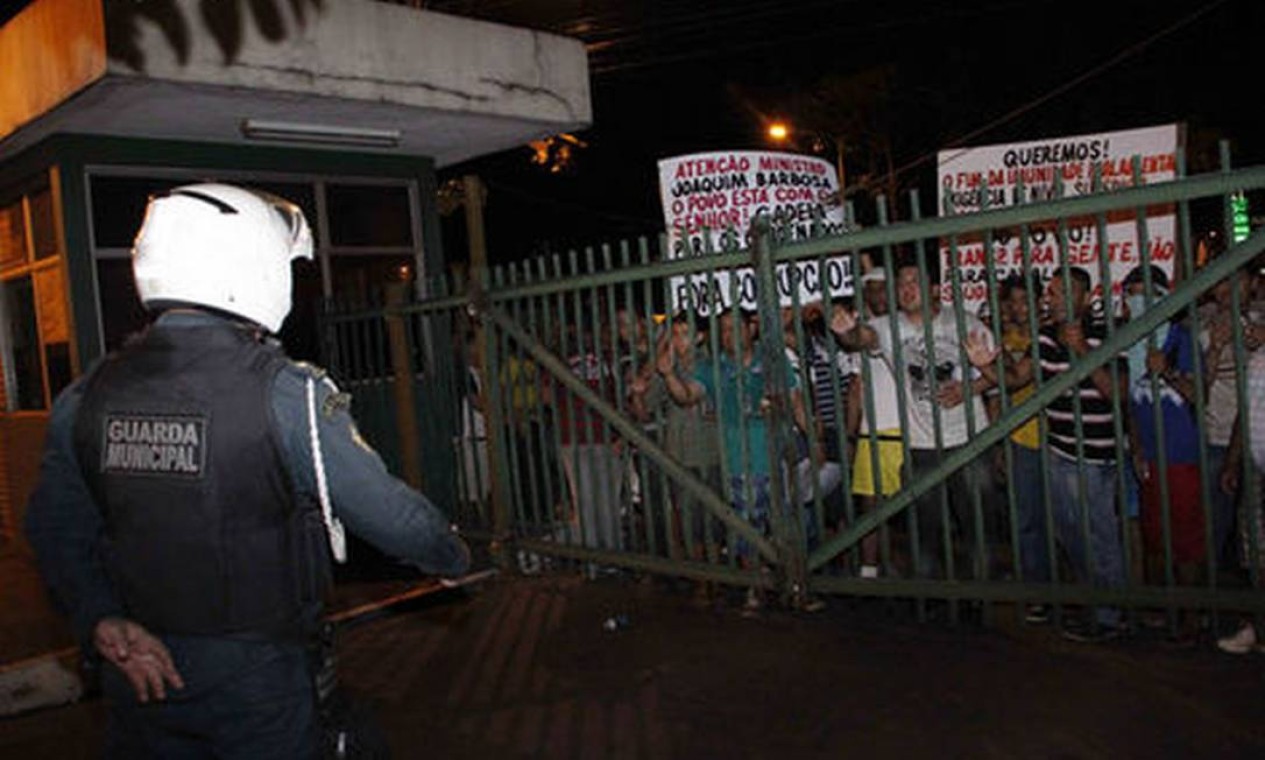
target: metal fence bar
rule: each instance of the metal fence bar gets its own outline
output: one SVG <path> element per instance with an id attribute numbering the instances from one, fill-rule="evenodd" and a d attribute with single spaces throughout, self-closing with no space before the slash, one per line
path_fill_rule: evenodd
<path id="1" fill-rule="evenodd" d="M 1038 204 L 1013 206 L 975 213 L 925 219 L 918 222 L 902 222 L 847 232 L 838 236 L 791 243 L 779 247 L 775 257 L 778 263 L 814 257 L 841 247 L 860 250 L 924 239 L 944 238 L 974 232 L 984 228 L 1006 228 L 1060 218 L 1090 216 L 1100 211 L 1174 203 L 1265 186 L 1265 170 L 1263 166 L 1120 189 L 1105 193 L 1058 199 Z M 723 251 L 706 256 L 661 260 L 647 266 L 636 266 L 626 271 L 590 272 L 556 281 L 528 284 L 487 295 L 493 302 L 575 288 L 598 286 L 628 279 L 670 277 L 741 268 L 750 263 L 747 251 Z M 464 296 L 451 296 L 404 307 L 410 310 L 439 310 L 465 306 Z M 331 319 L 351 319 L 355 312 Z"/>
<path id="2" fill-rule="evenodd" d="M 755 348 L 763 365 L 765 398 L 758 403 L 769 402 L 765 413 L 771 487 L 772 533 L 781 549 L 780 566 L 786 589 L 798 599 L 806 592 L 807 583 L 802 542 L 803 530 L 800 524 L 800 495 L 788 478 L 794 467 L 791 430 L 795 427 L 792 393 L 788 375 L 790 371 L 783 339 L 784 330 L 781 317 L 771 235 L 767 219 L 760 217 L 755 228 L 756 239 L 753 248 L 753 262 L 757 275 L 757 293 L 761 316 L 759 343 Z"/>
<path id="3" fill-rule="evenodd" d="M 730 528 L 754 545 L 762 556 L 772 561 L 777 561 L 779 554 L 764 536 L 760 535 L 745 521 L 734 515 L 727 505 L 702 481 L 687 469 L 681 466 L 615 408 L 572 374 L 569 368 L 549 352 L 535 344 L 524 330 L 496 307 L 489 306 L 480 314 L 516 340 L 520 341 L 540 366 L 554 376 L 554 382 L 566 386 L 567 390 L 579 398 L 619 433 L 645 452 L 661 467 Z"/>
<path id="4" fill-rule="evenodd" d="M 855 526 L 818 549 L 809 559 L 810 568 L 817 568 L 840 551 L 856 543 L 863 534 L 876 527 L 878 523 L 905 508 L 916 498 L 937 485 L 952 472 L 959 469 L 1010 432 L 1027 417 L 1039 411 L 1056 397 L 1084 379 L 1127 346 L 1139 340 L 1185 307 L 1193 294 L 1203 292 L 1265 250 L 1265 231 L 1259 231 L 1210 263 L 1187 282 L 1188 299 L 1169 298 L 1139 319 L 1126 324 L 1098 347 L 1083 357 L 1078 366 L 1052 380 L 1027 400 L 1013 409 L 959 450 L 953 453 L 932 472 L 909 486 L 876 512 L 861 518 Z"/>
<path id="5" fill-rule="evenodd" d="M 1191 586 L 1126 588 L 1120 587 L 1113 588 L 1066 584 L 1020 584 L 996 581 L 971 581 L 949 582 L 931 579 L 864 579 L 826 576 L 814 579 L 813 590 L 830 593 L 895 598 L 933 598 L 967 600 L 1013 601 L 1018 598 L 1059 605 L 1144 606 L 1265 612 L 1265 595 L 1255 589 L 1233 590 L 1222 589 L 1212 590 Z"/>
<path id="6" fill-rule="evenodd" d="M 1202 517 L 1206 531 L 1208 584 L 1183 587 L 1175 547 L 1175 508 L 1164 480 L 1157 485 L 1161 528 L 1162 582 L 1152 586 L 1129 584 L 1119 588 L 1090 588 L 1059 577 L 1048 466 L 1040 467 L 1040 486 L 1045 496 L 1040 516 L 1044 524 L 1051 584 L 1034 584 L 1023 568 L 1025 557 L 1016 523 L 1021 499 L 1011 481 L 1005 488 L 1006 507 L 997 507 L 972 488 L 961 503 L 950 499 L 950 478 L 998 443 L 1008 473 L 1014 473 L 1016 445 L 1010 436 L 1032 419 L 1037 419 L 1039 440 L 1045 441 L 1048 435 L 1042 412 L 1051 401 L 1069 391 L 1102 366 L 1111 373 L 1116 455 L 1115 489 L 1122 498 L 1126 484 L 1121 386 L 1114 360 L 1128 346 L 1140 343 L 1155 349 L 1154 330 L 1264 249 L 1263 233 L 1257 233 L 1182 282 L 1175 278 L 1173 292 L 1161 300 L 1152 300 L 1147 213 L 1157 205 L 1176 204 L 1180 217 L 1179 264 L 1192 271 L 1188 202 L 1238 189 L 1265 187 L 1265 168 L 1231 171 L 1227 167 L 1223 173 L 1182 179 L 1171 182 L 1082 197 L 1057 199 L 1040 205 L 1024 204 L 967 215 L 920 220 L 886 225 L 886 199 L 879 199 L 880 226 L 831 238 L 790 243 L 765 231 L 764 240 L 746 251 L 733 250 L 733 237 L 719 251 L 693 259 L 653 262 L 644 254 L 633 263 L 624 244 L 617 267 L 605 245 L 598 262 L 592 249 L 585 249 L 583 265 L 573 250 L 565 273 L 557 256 L 551 278 L 540 261 L 540 277 L 518 276 L 515 268 L 506 279 L 498 267 L 491 287 L 473 299 L 469 294 L 442 295 L 419 303 L 321 315 L 339 362 L 349 368 L 358 391 L 379 403 L 363 404 L 375 433 L 389 437 L 391 420 L 378 414 L 388 406 L 382 397 L 389 389 L 382 330 L 384 317 L 446 318 L 475 301 L 482 317 L 498 334 L 488 339 L 486 361 L 493 370 L 484 392 L 492 399 L 488 411 L 500 421 L 488 425 L 503 441 L 502 454 L 496 457 L 490 474 L 513 508 L 515 534 L 532 533 L 519 539 L 520 548 L 595 563 L 605 563 L 765 588 L 772 583 L 748 566 L 737 568 L 735 548 L 743 541 L 754 545 L 762 561 L 772 563 L 790 588 L 848 593 L 916 597 L 920 610 L 925 599 L 1023 600 L 1052 604 L 1079 603 L 1122 606 L 1151 605 L 1171 610 L 1189 605 L 1203 609 L 1262 608 L 1246 593 L 1217 588 L 1213 511 L 1207 504 L 1212 487 L 1203 432 L 1199 435 L 1200 486 L 1206 507 Z M 745 410 L 760 400 L 744 398 L 745 390 L 739 385 L 733 444 L 739 450 L 737 472 L 722 452 L 723 497 L 694 472 L 668 456 L 652 426 L 631 419 L 627 383 L 643 366 L 643 359 L 653 361 L 657 335 L 648 343 L 648 356 L 642 357 L 635 330 L 624 342 L 615 333 L 625 309 L 636 323 L 638 311 L 645 311 L 646 324 L 653 322 L 650 295 L 662 281 L 667 303 L 672 303 L 669 280 L 697 273 L 713 285 L 704 291 L 718 292 L 716 271 L 749 267 L 754 253 L 763 321 L 758 350 L 767 369 L 776 377 L 785 355 L 783 340 L 794 338 L 799 351 L 801 392 L 812 399 L 815 369 L 805 323 L 805 306 L 795 291 L 783 325 L 775 299 L 777 267 L 798 262 L 815 262 L 819 269 L 842 248 L 852 257 L 854 278 L 859 277 L 861 249 L 877 249 L 888 273 L 886 288 L 891 306 L 890 335 L 896 367 L 902 369 L 909 357 L 901 357 L 901 337 L 895 323 L 898 308 L 896 247 L 907 245 L 923 254 L 915 258 L 922 289 L 922 331 L 925 344 L 934 345 L 927 256 L 941 245 L 947 247 L 950 265 L 942 277 L 953 289 L 942 308 L 952 308 L 957 345 L 952 349 L 966 381 L 970 364 L 966 343 L 974 324 L 964 313 L 963 279 L 955 264 L 964 238 L 982 236 L 985 276 L 996 284 L 997 267 L 991 251 L 994 230 L 1019 228 L 1031 333 L 1036 338 L 1039 293 L 1032 276 L 1031 226 L 1053 227 L 1057 235 L 1058 271 L 1066 292 L 1070 291 L 1069 226 L 1081 230 L 1086 218 L 1098 226 L 1100 281 L 1111 283 L 1106 244 L 1107 213 L 1130 213 L 1135 221 L 1141 253 L 1144 291 L 1149 302 L 1142 317 L 1116 327 L 1108 318 L 1106 337 L 1096 349 L 1076 360 L 1070 371 L 1042 378 L 1039 350 L 1034 339 L 1027 349 L 1034 369 L 1033 394 L 1015 403 L 1011 388 L 998 379 L 999 412 L 989 423 L 977 426 L 974 416 L 986 399 L 967 394 L 963 400 L 968 436 L 964 446 L 946 436 L 945 410 L 932 404 L 933 449 L 919 453 L 910 449 L 910 403 L 901 380 L 896 383 L 900 446 L 904 454 L 902 487 L 890 497 L 882 496 L 882 482 L 876 482 L 876 504 L 869 510 L 854 510 L 849 463 L 844 462 L 844 512 L 848 518 L 839 533 L 828 539 L 825 534 L 827 510 L 816 484 L 806 484 L 804 494 L 783 479 L 798 460 L 790 454 L 787 416 L 791 411 L 787 388 L 771 382 L 773 405 L 768 425 L 774 522 L 771 537 L 752 526 L 734 506 L 752 500 L 750 479 L 738 478 L 762 452 L 748 450 L 754 423 Z M 568 394 L 572 442 L 597 435 L 607 444 L 617 436 L 637 447 L 637 458 L 616 477 L 640 476 L 640 503 L 629 505 L 624 537 L 612 546 L 588 545 L 585 536 L 597 529 L 581 514 L 574 515 L 580 529 L 568 537 L 555 531 L 552 540 L 538 536 L 542 524 L 555 522 L 546 486 L 543 500 L 538 480 L 547 481 L 550 474 L 559 475 L 560 460 L 544 464 L 538 479 L 533 454 L 560 448 L 559 429 L 533 428 L 526 447 L 518 447 L 519 423 L 513 383 L 507 368 L 515 357 L 520 368 L 528 361 L 558 390 Z M 944 570 L 944 578 L 902 581 L 828 577 L 823 574 L 807 575 L 860 544 L 863 536 L 882 535 L 881 560 L 889 570 L 894 561 L 885 528 L 903 511 L 908 522 L 915 575 L 926 576 L 937 559 Z M 673 498 L 677 491 L 690 497 L 728 531 L 728 566 L 682 558 L 674 521 L 679 519 L 685 557 L 697 558 L 684 508 Z M 1004 518 L 1002 512 L 1010 514 L 1010 537 L 1019 583 L 997 583 L 992 580 L 995 524 Z M 1152 378 L 1131 378 L 1131 388 L 1123 392 L 1133 407 L 1132 387 L 1149 382 L 1151 388 L 1150 419 L 1158 439 L 1155 465 L 1161 473 L 1168 469 L 1165 441 L 1170 434 L 1159 408 L 1159 381 Z M 873 422 L 875 407 L 874 389 L 866 376 L 874 372 L 869 355 L 860 355 L 856 404 Z M 1246 356 L 1243 326 L 1235 320 L 1233 332 L 1234 352 L 1238 365 L 1236 388 L 1241 410 L 1249 406 L 1243 369 Z M 592 388 L 574 376 L 566 360 L 574 356 L 584 359 L 590 354 L 611 372 L 602 371 Z M 711 372 L 717 388 L 721 350 L 716 309 L 707 309 L 711 366 L 700 371 Z M 825 372 L 841 418 L 845 407 L 834 356 L 840 347 L 830 344 L 825 361 Z M 1084 464 L 1077 465 L 1082 471 L 1080 526 L 1086 556 L 1078 558 L 1091 564 L 1093 553 L 1085 495 Z M 994 319 L 991 331 L 995 342 L 1001 342 L 1001 303 L 995 285 L 988 285 L 983 293 Z M 879 432 L 872 423 L 866 435 L 875 481 L 881 477 Z M 555 316 L 563 332 L 556 355 L 550 348 L 550 325 L 537 325 L 537 303 L 549 321 Z M 1084 455 L 1086 421 L 1081 417 L 1079 394 L 1074 394 L 1076 445 Z M 806 522 L 815 523 L 823 540 L 809 548 Z M 1196 346 L 1194 353 L 1194 375 L 1199 388 L 1204 358 Z M 933 370 L 925 380 L 933 395 L 944 386 Z M 971 573 L 959 573 L 955 551 L 970 559 Z M 913 507 L 928 498 L 939 508 L 921 515 Z M 998 356 L 992 371 L 1004 379 L 1007 364 Z M 1255 476 L 1246 456 L 1242 464 L 1245 484 Z M 1238 314 L 1243 305 L 1237 288 L 1233 288 L 1233 313 Z M 737 278 L 729 277 L 729 300 L 736 303 Z M 854 290 L 858 315 L 865 313 L 859 286 Z M 708 545 L 712 519 L 703 520 L 703 542 Z M 1197 394 L 1193 402 L 1198 416 L 1205 400 Z M 1196 315 L 1191 339 L 1197 343 L 1200 330 Z M 1110 288 L 1104 296 L 1108 316 L 1112 313 Z M 1137 549 L 1126 540 L 1121 543 L 1126 556 Z M 724 451 L 723 425 L 715 432 Z M 1043 449 L 1038 456 L 1047 466 L 1050 455 Z M 936 543 L 934 550 L 924 554 L 923 543 Z M 636 282 L 646 295 L 638 305 Z M 830 306 L 823 298 L 823 318 L 828 318 Z M 1101 187 L 1101 173 L 1095 170 L 1094 185 Z M 568 325 L 578 327 L 574 336 L 566 333 Z M 910 202 L 915 211 L 919 205 L 915 193 Z M 721 416 L 730 413 L 719 399 Z M 656 474 L 660 490 L 650 487 Z M 672 330 L 670 316 L 662 330 Z M 1135 161 L 1135 184 L 1141 166 Z M 577 466 L 574 449 L 569 464 Z M 855 564 L 855 554 L 842 561 Z M 915 470 L 916 457 L 925 464 Z M 958 518 L 961 531 L 954 527 L 953 518 Z M 444 370 L 435 366 L 436 380 Z M 847 431 L 839 430 L 839 444 Z M 816 406 L 811 420 L 820 416 Z"/>

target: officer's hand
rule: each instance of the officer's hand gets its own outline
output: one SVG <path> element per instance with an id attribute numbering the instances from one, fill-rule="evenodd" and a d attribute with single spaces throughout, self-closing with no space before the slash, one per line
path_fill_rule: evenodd
<path id="1" fill-rule="evenodd" d="M 165 700 L 167 683 L 180 690 L 185 685 L 165 645 L 138 623 L 123 618 L 107 617 L 98 622 L 94 630 L 94 643 L 99 653 L 117 667 L 130 681 L 140 702 L 147 703 L 152 695 L 157 700 Z"/>

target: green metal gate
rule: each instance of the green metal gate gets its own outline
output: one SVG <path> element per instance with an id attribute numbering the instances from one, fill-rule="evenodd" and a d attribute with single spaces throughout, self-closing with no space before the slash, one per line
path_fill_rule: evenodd
<path id="1" fill-rule="evenodd" d="M 1141 545 L 1130 539 L 1130 398 L 1119 383 L 1109 393 L 1116 450 L 1109 503 L 1090 502 L 1082 463 L 1077 503 L 1050 505 L 1049 406 L 1088 379 L 1127 372 L 1117 359 L 1137 344 L 1156 349 L 1153 333 L 1180 318 L 1194 337 L 1209 332 L 1197 303 L 1222 282 L 1258 279 L 1265 233 L 1256 233 L 1197 267 L 1190 209 L 1226 205 L 1232 194 L 1265 189 L 1265 168 L 1253 168 L 973 214 L 880 225 L 844 235 L 783 244 L 780 231 L 759 223 L 745 236 L 750 245 L 694 258 L 663 260 L 646 239 L 497 268 L 466 287 L 435 281 L 420 302 L 325 315 L 327 366 L 354 398 L 364 432 L 398 472 L 414 457 L 422 486 L 469 534 L 488 541 L 508 566 L 635 570 L 772 590 L 793 606 L 828 593 L 944 601 L 955 617 L 959 602 L 1110 606 L 1130 611 L 1224 610 L 1261 611 L 1257 473 L 1242 455 L 1238 525 L 1247 540 L 1236 562 L 1214 545 L 1213 490 L 1221 487 L 1199 424 L 1199 505 L 1206 549 L 1189 578 L 1190 558 L 1177 557 L 1173 495 L 1160 485 L 1160 541 Z M 1030 366 L 1041 367 L 1039 315 L 1047 286 L 1034 272 L 1032 237 L 1044 233 L 1058 252 L 1055 273 L 1065 300 L 1075 290 L 1069 231 L 1094 226 L 1103 241 L 1108 220 L 1135 219 L 1146 311 L 1128 322 L 1115 318 L 1121 299 L 1106 288 L 1098 302 L 1106 335 L 1067 369 L 1047 376 L 1037 369 L 1021 402 L 1004 380 L 987 395 L 963 394 L 968 418 L 975 404 L 995 406 L 995 419 L 970 431 L 965 444 L 934 451 L 938 464 L 913 475 L 905 384 L 896 383 L 901 426 L 894 438 L 872 429 L 851 438 L 836 417 L 839 488 L 825 494 L 814 449 L 823 407 L 805 400 L 811 380 L 808 358 L 782 372 L 788 345 L 822 344 L 831 387 L 840 406 L 848 399 L 835 355 L 850 353 L 847 343 L 819 333 L 831 304 L 778 303 L 776 281 L 787 265 L 847 257 L 858 274 L 865 258 L 886 268 L 888 303 L 899 301 L 894 276 L 901 262 L 918 269 L 923 315 L 930 318 L 929 268 L 946 249 L 952 262 L 965 243 L 1008 235 L 1022 240 L 1021 278 L 1029 312 Z M 1014 431 L 1035 418 L 1041 421 L 1042 490 L 1050 580 L 1025 578 L 1018 522 L 1024 509 L 1012 478 L 961 503 L 948 495 L 956 474 L 987 457 L 1013 475 Z M 694 316 L 673 315 L 673 283 L 685 277 L 714 278 L 716 272 L 751 266 L 758 284 L 756 315 L 721 315 L 686 296 L 674 304 Z M 1155 570 L 1104 586 L 1075 571 L 1097 562 L 1089 526 L 1101 514 L 1118 529 L 1126 569 L 1145 548 Z M 863 510 L 853 492 L 851 451 L 861 444 L 877 473 L 882 446 L 903 453 L 902 487 Z M 1177 218 L 1176 277 L 1167 296 L 1155 298 L 1145 220 L 1158 212 Z M 1244 370 L 1265 325 L 1232 318 L 1230 332 L 1238 409 L 1265 402 L 1248 396 Z M 986 368 L 970 369 L 961 272 L 953 265 L 944 271 L 942 308 L 955 316 L 961 372 L 984 377 Z M 758 332 L 749 354 L 762 368 L 760 398 L 743 398 L 749 377 L 720 359 L 736 329 Z M 694 429 L 716 437 L 713 445 L 684 446 L 668 432 L 675 406 L 696 409 Z M 857 355 L 853 408 L 874 419 L 873 359 Z M 1055 536 L 1056 514 L 1073 514 L 1086 538 L 1081 558 Z M 986 304 L 1000 314 L 998 266 L 986 243 Z M 692 374 L 659 362 L 675 326 Z M 1250 289 L 1230 288 L 1229 314 L 1256 318 Z M 1152 394 L 1161 472 L 1168 472 L 1158 391 Z M 1208 388 L 1204 350 L 1193 349 L 1193 388 Z M 940 499 L 939 526 L 911 508 L 926 497 Z M 1005 379 L 1024 355 L 992 358 L 991 374 Z M 936 530 L 940 552 L 928 553 L 919 544 L 920 531 Z M 1196 422 L 1204 420 L 1207 394 L 1198 390 L 1190 401 Z M 1074 401 L 1078 453 L 1085 447 L 1080 400 Z M 840 308 L 864 316 L 861 287 Z M 1107 255 L 1093 263 L 1102 282 L 1113 282 Z M 862 559 L 865 537 L 878 536 L 878 558 Z M 689 407 L 677 403 L 669 375 L 688 391 Z M 1000 316 L 988 326 L 997 345 L 1003 340 Z M 895 339 L 895 373 L 909 370 Z M 762 491 L 768 495 L 766 524 L 755 501 Z M 716 450 L 714 465 L 702 460 L 704 449 Z M 932 376 L 929 390 L 953 381 Z M 873 561 L 880 577 L 859 570 Z M 1242 441 L 1252 439 L 1241 415 Z"/>

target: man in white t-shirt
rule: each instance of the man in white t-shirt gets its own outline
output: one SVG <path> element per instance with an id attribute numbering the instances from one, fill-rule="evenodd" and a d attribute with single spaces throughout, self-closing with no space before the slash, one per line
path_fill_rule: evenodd
<path id="1" fill-rule="evenodd" d="M 857 345 L 849 343 L 849 333 L 857 325 L 857 316 L 848 309 L 832 309 L 829 328 L 841 341 L 853 359 L 855 372 L 844 403 L 845 429 L 850 439 L 855 440 L 855 452 L 852 458 L 852 492 L 857 498 L 863 514 L 874 510 L 880 498 L 891 497 L 899 491 L 904 456 L 895 381 L 888 363 L 876 349 L 859 350 Z M 876 266 L 869 269 L 861 278 L 863 301 L 862 319 L 870 319 L 888 314 L 887 280 L 884 268 Z M 861 539 L 861 578 L 879 578 L 879 535 L 876 530 Z"/>
<path id="2" fill-rule="evenodd" d="M 1204 428 L 1207 438 L 1209 471 L 1215 474 L 1224 469 L 1239 405 L 1238 388 L 1238 355 L 1234 346 L 1233 290 L 1238 288 L 1239 318 L 1247 360 L 1258 350 L 1265 335 L 1265 305 L 1254 303 L 1251 296 L 1257 275 L 1249 265 L 1212 288 L 1212 299 L 1200 309 L 1200 342 L 1203 353 L 1203 376 L 1207 391 L 1207 399 L 1204 408 Z M 1215 487 L 1211 492 L 1213 512 L 1213 542 L 1219 566 L 1226 567 L 1230 565 L 1235 554 L 1235 543 L 1232 539 L 1236 517 L 1235 497 Z"/>
<path id="3" fill-rule="evenodd" d="M 1229 454 L 1221 475 L 1222 488 L 1231 493 L 1242 489 L 1241 497 L 1240 524 L 1242 560 L 1259 587 L 1262 579 L 1261 566 L 1265 564 L 1265 500 L 1263 496 L 1261 482 L 1265 475 L 1265 403 L 1252 403 L 1245 414 L 1241 413 L 1234 427 Z M 1235 634 L 1218 639 L 1217 646 L 1223 651 L 1234 654 L 1244 654 L 1254 651 L 1265 653 L 1265 635 L 1258 635 L 1256 621 L 1245 619 Z M 1246 387 L 1248 398 L 1255 400 L 1265 398 L 1265 351 L 1256 351 L 1251 355 L 1246 368 Z M 1245 457 L 1255 465 L 1255 471 L 1246 483 L 1240 481 L 1241 466 L 1240 457 Z M 1252 569 L 1253 560 L 1258 566 Z M 1246 436 L 1243 428 L 1246 420 Z"/>
<path id="4" fill-rule="evenodd" d="M 963 330 L 959 332 L 959 314 L 941 308 L 939 273 L 928 263 L 928 282 L 923 282 L 916 259 L 903 260 L 896 272 L 897 311 L 858 326 L 842 340 L 879 353 L 902 388 L 906 410 L 901 416 L 907 433 L 913 477 L 931 470 L 944 458 L 988 425 L 983 393 L 993 384 L 973 366 L 995 361 L 997 351 L 990 331 L 975 315 L 960 314 Z M 997 521 L 983 500 L 988 490 L 991 474 L 986 457 L 980 457 L 946 479 L 952 512 L 950 528 L 970 537 L 977 578 L 987 576 L 987 541 L 998 533 L 991 525 Z M 916 501 L 918 537 L 914 571 L 921 576 L 939 575 L 946 555 L 946 534 L 941 512 L 942 490 L 937 487 Z M 980 504 L 985 524 L 984 536 L 976 534 L 973 509 Z"/>

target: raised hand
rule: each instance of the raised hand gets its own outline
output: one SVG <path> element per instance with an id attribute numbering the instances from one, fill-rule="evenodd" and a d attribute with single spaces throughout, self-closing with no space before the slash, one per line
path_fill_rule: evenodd
<path id="1" fill-rule="evenodd" d="M 968 358 L 971 364 L 978 368 L 992 365 L 995 361 L 1000 352 L 1000 348 L 993 345 L 988 334 L 978 330 L 970 333 L 964 342 L 964 347 Z"/>
<path id="2" fill-rule="evenodd" d="M 676 358 L 676 352 L 672 341 L 669 339 L 664 341 L 659 345 L 656 360 L 656 370 L 663 375 L 667 375 L 673 372 L 675 368 Z"/>
<path id="3" fill-rule="evenodd" d="M 832 311 L 829 327 L 831 332 L 838 336 L 842 337 L 853 330 L 857 323 L 857 316 L 845 309 L 837 308 Z"/>

